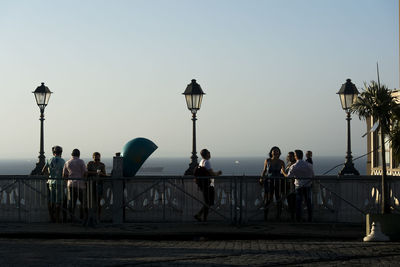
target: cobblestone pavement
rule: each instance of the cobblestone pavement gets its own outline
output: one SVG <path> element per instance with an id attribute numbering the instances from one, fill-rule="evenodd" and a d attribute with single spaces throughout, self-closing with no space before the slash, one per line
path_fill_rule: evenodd
<path id="1" fill-rule="evenodd" d="M 328 242 L 302 241 L 244 240 L 225 240 L 209 241 L 205 240 L 189 241 L 151 241 L 129 240 L 98 240 L 76 239 L 8 239 L 2 238 L 0 242 L 0 266 L 7 266 L 156 266 L 270 266 L 308 266 L 313 265 L 326 266 L 349 265 L 353 266 L 378 265 L 398 265 L 400 261 L 400 243 Z"/>

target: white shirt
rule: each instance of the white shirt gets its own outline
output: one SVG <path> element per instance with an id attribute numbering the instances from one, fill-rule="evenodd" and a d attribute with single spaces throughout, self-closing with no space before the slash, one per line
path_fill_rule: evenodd
<path id="1" fill-rule="evenodd" d="M 77 157 L 73 157 L 65 163 L 63 170 L 63 175 L 65 175 L 69 178 L 67 183 L 68 187 L 74 186 L 78 186 L 82 189 L 86 188 L 86 184 L 84 180 L 74 180 L 70 178 L 84 178 L 84 175 L 87 169 L 85 164 L 83 160 Z"/>
<path id="2" fill-rule="evenodd" d="M 199 164 L 199 166 L 204 167 L 208 170 L 212 169 L 211 164 L 209 160 L 202 159 Z M 210 178 L 210 186 L 214 187 L 214 179 L 212 178 Z"/>
<path id="3" fill-rule="evenodd" d="M 303 186 L 307 187 L 311 187 L 311 183 L 309 179 L 306 178 L 310 178 L 314 177 L 313 165 L 309 163 L 302 160 L 297 160 L 296 163 L 291 166 L 288 173 L 288 177 L 294 177 L 296 178 L 294 183 L 296 188 L 303 187 Z"/>

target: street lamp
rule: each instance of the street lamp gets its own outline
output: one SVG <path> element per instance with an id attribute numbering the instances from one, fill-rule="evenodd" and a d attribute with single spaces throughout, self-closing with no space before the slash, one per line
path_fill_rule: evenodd
<path id="1" fill-rule="evenodd" d="M 346 160 L 345 164 L 343 168 L 339 173 L 340 176 L 348 174 L 353 175 L 359 175 L 359 171 L 355 169 L 352 159 L 351 150 L 351 144 L 350 125 L 351 115 L 350 109 L 353 104 L 356 100 L 359 92 L 356 87 L 351 81 L 351 79 L 347 79 L 345 84 L 344 82 L 341 87 L 338 93 L 340 98 L 341 104 L 343 109 L 347 114 L 347 119 L 346 117 L 348 129 L 347 136 L 347 153 Z"/>
<path id="2" fill-rule="evenodd" d="M 193 146 L 192 150 L 191 163 L 189 164 L 189 168 L 185 171 L 184 175 L 193 175 L 193 172 L 198 163 L 197 160 L 198 159 L 196 149 L 196 125 L 195 123 L 197 119 L 196 118 L 196 114 L 199 109 L 200 109 L 203 95 L 205 94 L 198 83 L 197 84 L 195 79 L 192 79 L 190 84 L 186 87 L 186 89 L 184 93 L 188 109 L 190 110 L 192 114 L 193 128 Z"/>
<path id="3" fill-rule="evenodd" d="M 32 170 L 31 175 L 40 175 L 45 164 L 44 147 L 44 129 L 43 125 L 44 119 L 44 111 L 49 101 L 50 97 L 52 93 L 49 89 L 49 88 L 44 85 L 44 83 L 41 83 L 41 86 L 37 87 L 35 91 L 33 92 L 36 100 L 36 102 L 40 110 L 41 115 L 40 116 L 41 125 L 40 136 L 40 145 L 39 160 L 36 164 L 36 166 L 34 170 Z"/>

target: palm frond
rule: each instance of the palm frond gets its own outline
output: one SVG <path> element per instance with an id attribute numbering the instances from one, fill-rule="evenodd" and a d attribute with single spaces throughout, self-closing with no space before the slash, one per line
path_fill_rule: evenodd
<path id="1" fill-rule="evenodd" d="M 387 134 L 390 132 L 390 128 L 393 111 L 398 105 L 395 101 L 395 99 L 392 95 L 390 90 L 384 85 L 379 86 L 377 82 L 372 81 L 368 84 L 364 81 L 364 90 L 362 91 L 353 105 L 351 109 L 351 113 L 356 113 L 360 119 L 366 119 L 372 116 L 380 122 L 380 126 L 382 131 Z"/>

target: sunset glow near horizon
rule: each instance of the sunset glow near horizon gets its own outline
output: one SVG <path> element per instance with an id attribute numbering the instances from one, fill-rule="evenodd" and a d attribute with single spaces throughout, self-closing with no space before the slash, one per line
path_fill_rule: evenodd
<path id="1" fill-rule="evenodd" d="M 192 146 L 192 121 L 182 93 L 192 79 L 196 79 L 206 94 L 197 118 L 197 150 L 207 147 L 214 157 L 258 156 L 266 155 L 270 147 L 278 145 L 283 153 L 295 149 L 313 150 L 315 156 L 346 155 L 346 117 L 336 93 L 349 77 L 361 92 L 364 82 L 377 79 L 375 62 L 379 62 L 380 80 L 391 89 L 399 87 L 399 1 L 356 0 L 352 1 L 288 1 L 242 1 L 232 0 L 210 1 L 157 0 L 145 1 L 91 1 L 0 1 L 0 52 L 2 135 L 0 142 L 0 158 L 37 158 L 39 149 L 40 113 L 32 93 L 42 81 L 54 92 L 45 111 L 45 156 L 50 157 L 52 145 L 61 145 L 68 156 L 73 148 L 80 148 L 82 157 L 89 157 L 96 150 L 109 157 L 120 151 L 126 142 L 137 137 L 147 137 L 160 147 L 151 157 L 190 157 Z M 360 137 L 366 132 L 366 124 L 354 115 L 351 122 L 353 157 L 366 153 L 366 138 Z"/>

